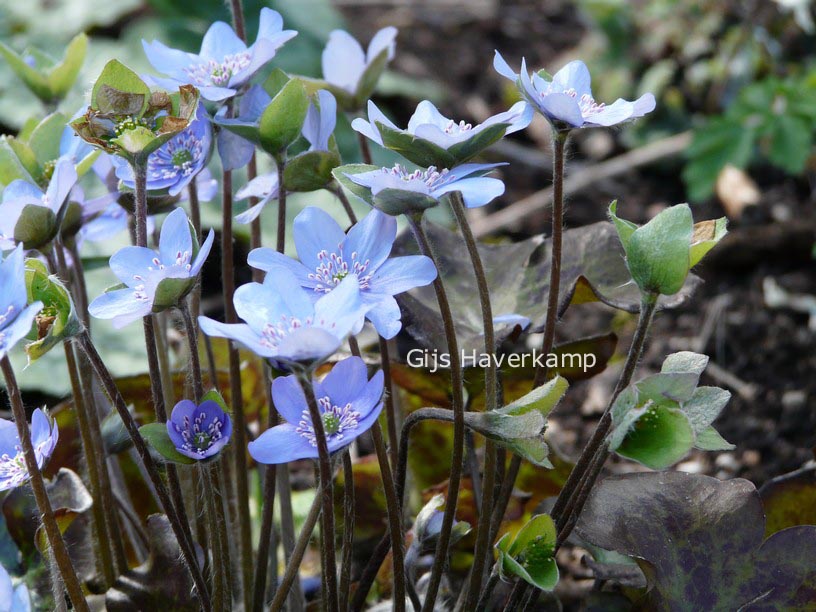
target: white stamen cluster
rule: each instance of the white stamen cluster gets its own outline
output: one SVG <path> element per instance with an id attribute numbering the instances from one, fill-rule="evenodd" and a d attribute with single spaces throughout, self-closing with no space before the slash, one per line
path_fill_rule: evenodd
<path id="1" fill-rule="evenodd" d="M 577 100 L 582 114 L 585 117 L 601 112 L 605 107 L 605 103 L 599 103 L 595 101 L 593 97 L 588 94 L 584 94 Z M 564 93 L 574 98 L 577 98 L 577 93 L 573 88 L 564 91 Z M 546 94 L 542 93 L 542 97 Z"/>
<path id="2" fill-rule="evenodd" d="M 453 134 L 457 134 L 470 131 L 473 127 L 471 123 L 466 123 L 463 119 L 457 123 L 451 119 L 448 123 L 444 129 L 445 133 L 450 135 Z"/>
<path id="3" fill-rule="evenodd" d="M 184 441 L 182 447 L 185 451 L 194 452 L 203 456 L 212 446 L 212 445 L 223 437 L 222 430 L 224 424 L 215 414 L 209 422 L 207 422 L 207 412 L 201 411 L 191 422 L 188 416 L 184 416 L 182 428 L 174 422 L 173 425 L 177 432 L 180 433 Z"/>
<path id="4" fill-rule="evenodd" d="M 409 171 L 400 164 L 396 164 L 393 168 L 382 168 L 383 173 L 388 173 L 401 179 L 407 182 L 414 181 L 420 181 L 430 188 L 440 180 L 447 177 L 449 170 L 447 169 L 437 170 L 436 166 L 431 166 L 424 170 L 418 169 L 413 171 Z"/>
<path id="5" fill-rule="evenodd" d="M 186 131 L 171 140 L 154 154 L 149 157 L 148 164 L 148 175 L 155 180 L 163 180 L 187 177 L 195 171 L 197 162 L 201 160 L 205 153 L 201 139 L 190 131 Z"/>
<path id="6" fill-rule="evenodd" d="M 336 406 L 327 395 L 317 399 L 318 407 L 321 413 L 327 442 L 343 440 L 347 431 L 356 429 L 359 425 L 360 413 L 352 409 L 351 403 L 347 403 L 343 406 Z M 304 409 L 297 427 L 296 431 L 310 442 L 311 446 L 317 446 L 316 438 L 310 414 L 308 409 Z"/>
<path id="7" fill-rule="evenodd" d="M 308 317 L 302 320 L 296 317 L 286 315 L 282 315 L 280 321 L 276 323 L 266 323 L 261 332 L 260 344 L 269 348 L 275 349 L 286 336 L 299 329 L 310 327 L 319 327 L 325 329 L 332 329 L 336 327 L 336 323 L 327 323 L 323 318 L 316 322 L 312 317 Z"/>
<path id="8" fill-rule="evenodd" d="M 359 282 L 360 290 L 369 289 L 372 274 L 365 274 L 371 260 L 359 261 L 357 251 L 351 253 L 347 262 L 340 248 L 338 252 L 328 253 L 325 249 L 316 254 L 320 263 L 314 272 L 308 274 L 308 278 L 316 283 L 314 288 L 315 292 L 329 293 L 335 287 L 349 274 L 357 274 Z"/>
<path id="9" fill-rule="evenodd" d="M 199 86 L 214 86 L 221 87 L 228 86 L 230 80 L 234 74 L 238 73 L 247 67 L 251 62 L 251 55 L 248 51 L 225 56 L 221 62 L 210 60 L 185 68 L 184 71 L 190 78 L 193 84 Z"/>

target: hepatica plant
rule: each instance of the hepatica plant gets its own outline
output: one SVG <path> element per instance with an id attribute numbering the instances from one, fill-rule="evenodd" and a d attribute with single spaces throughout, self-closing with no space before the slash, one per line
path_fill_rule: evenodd
<path id="1" fill-rule="evenodd" d="M 227 610 L 363 609 L 368 604 L 396 610 L 517 610 L 559 604 L 562 548 L 578 545 L 595 559 L 586 564 L 602 588 L 593 599 L 660 609 L 811 609 L 815 526 L 796 525 L 762 539 L 762 506 L 751 484 L 666 471 L 746 442 L 717 423 L 732 394 L 711 384 L 719 372 L 703 353 L 681 350 L 656 361 L 645 351 L 655 317 L 690 300 L 701 281 L 694 273 L 727 232 L 725 219 L 699 220 L 693 206 L 678 203 L 636 224 L 615 203 L 585 216 L 608 219 L 579 229 L 563 213 L 569 139 L 579 131 L 653 120 L 654 95 L 603 103 L 594 97 L 588 67 L 577 58 L 553 73 L 512 68 L 497 51 L 492 64 L 506 86 L 489 109 L 451 97 L 420 101 L 408 118 L 377 96 L 384 73 L 401 68 L 396 27 L 383 27 L 363 45 L 345 31 L 321 32 L 322 16 L 309 4 L 288 3 L 287 15 L 309 29 L 300 40 L 269 7 L 247 20 L 234 1 L 231 24 L 215 20 L 191 53 L 184 38 L 143 41 L 145 76 L 111 57 L 91 83 L 83 108 L 67 108 L 85 54 L 86 36 L 76 36 L 61 59 L 0 43 L 0 56 L 42 103 L 16 136 L 0 140 L 0 363 L 12 418 L 0 418 L 0 490 L 4 490 L 0 609 Z M 478 243 L 471 213 L 492 218 L 488 205 L 517 210 L 516 166 L 498 161 L 519 151 L 498 142 L 517 133 L 524 152 L 542 133 L 521 134 L 538 114 L 553 146 L 552 171 L 540 173 L 542 187 L 552 175 L 551 231 L 519 241 L 503 235 Z M 570 448 L 577 399 L 557 404 L 609 363 L 616 364 L 600 415 L 583 449 Z M 571 338 L 574 304 L 620 309 L 617 329 Z M 51 384 L 65 373 L 72 397 L 49 411 L 32 403 L 59 394 Z M 421 87 L 389 74 L 389 94 Z M 619 475 L 600 481 L 612 453 Z M 19 382 L 13 363 L 28 362 Z M 323 54 L 303 62 L 311 46 Z M 119 282 L 100 294 L 104 278 Z M 589 317 L 600 326 L 613 317 Z"/>

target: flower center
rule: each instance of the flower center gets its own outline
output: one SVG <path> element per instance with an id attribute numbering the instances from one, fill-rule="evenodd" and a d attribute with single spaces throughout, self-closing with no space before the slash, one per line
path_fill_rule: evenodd
<path id="1" fill-rule="evenodd" d="M 201 139 L 188 130 L 176 136 L 148 158 L 148 174 L 154 180 L 163 180 L 187 177 L 197 171 L 206 153 Z"/>
<path id="2" fill-rule="evenodd" d="M 132 117 L 125 117 L 114 126 L 115 135 L 120 136 L 126 132 L 140 127 L 152 128 L 148 121 L 145 118 L 139 119 Z"/>
<path id="3" fill-rule="evenodd" d="M 531 542 L 530 541 L 519 556 L 519 562 L 526 567 L 540 564 L 547 560 L 551 559 L 554 553 L 554 549 L 553 545 L 545 540 L 543 536 L 536 536 Z"/>
<path id="4" fill-rule="evenodd" d="M 583 94 L 577 101 L 582 114 L 585 117 L 601 112 L 605 107 L 605 103 L 597 103 L 591 95 L 587 94 Z M 577 92 L 571 88 L 563 92 L 573 98 L 577 98 Z M 542 91 L 542 98 L 545 94 Z"/>
<path id="5" fill-rule="evenodd" d="M 351 403 L 347 403 L 343 406 L 336 406 L 327 395 L 316 400 L 320 411 L 327 442 L 344 440 L 346 432 L 355 430 L 359 426 L 360 413 L 352 409 Z M 317 446 L 315 434 L 309 410 L 304 409 L 296 430 L 301 435 L 308 440 L 312 446 Z"/>
<path id="6" fill-rule="evenodd" d="M 338 254 L 334 252 L 330 254 L 325 250 L 321 250 L 317 255 L 320 263 L 313 273 L 308 273 L 308 278 L 315 282 L 314 292 L 328 293 L 350 274 L 356 274 L 358 277 L 360 290 L 369 289 L 373 273 L 366 273 L 371 260 L 360 261 L 358 253 L 353 251 L 347 261 L 344 256 L 341 245 Z"/>
<path id="7" fill-rule="evenodd" d="M 230 55 L 226 55 L 220 63 L 212 59 L 184 69 L 185 73 L 190 77 L 195 85 L 202 86 L 206 86 L 210 85 L 219 87 L 228 86 L 229 82 L 233 75 L 246 68 L 251 63 L 251 55 L 247 52 L 243 52 Z"/>
<path id="8" fill-rule="evenodd" d="M 193 157 L 189 150 L 185 149 L 179 149 L 172 154 L 171 160 L 174 166 L 179 167 L 183 166 L 184 164 L 192 161 Z"/>
<path id="9" fill-rule="evenodd" d="M 446 169 L 438 170 L 435 166 L 431 166 L 424 170 L 418 169 L 413 171 L 409 171 L 400 164 L 396 164 L 393 168 L 382 168 L 383 173 L 389 173 L 401 179 L 406 182 L 418 181 L 424 183 L 427 187 L 431 188 L 439 181 L 447 176 L 450 170 Z"/>
<path id="10" fill-rule="evenodd" d="M 184 251 L 177 251 L 175 255 L 175 259 L 171 264 L 166 264 L 157 257 L 153 258 L 152 262 L 155 266 L 148 266 L 148 271 L 153 271 L 157 270 L 161 271 L 166 269 L 169 267 L 181 267 L 188 272 L 191 270 L 191 253 L 188 249 Z M 141 276 L 135 275 L 133 280 L 143 280 Z"/>
<path id="11" fill-rule="evenodd" d="M 190 422 L 190 417 L 184 417 L 183 424 L 183 428 L 174 423 L 173 425 L 177 432 L 180 433 L 184 441 L 182 447 L 185 451 L 194 452 L 203 455 L 212 447 L 212 445 L 223 437 L 222 431 L 223 423 L 217 416 L 213 416 L 211 420 L 207 423 L 207 412 L 201 411 Z"/>
<path id="12" fill-rule="evenodd" d="M 473 127 L 471 123 L 466 123 L 463 119 L 457 123 L 451 119 L 448 123 L 444 129 L 445 134 L 454 135 L 461 133 L 470 131 Z"/>
<path id="13" fill-rule="evenodd" d="M 25 462 L 23 451 L 19 445 L 15 445 L 16 454 L 12 457 L 7 453 L 3 453 L 0 457 L 0 480 L 11 486 L 6 488 L 16 487 L 26 482 L 29 478 L 29 474 Z"/>

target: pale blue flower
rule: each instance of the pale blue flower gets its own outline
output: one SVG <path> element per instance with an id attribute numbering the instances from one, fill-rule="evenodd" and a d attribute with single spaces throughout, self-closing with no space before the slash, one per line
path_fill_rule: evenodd
<path id="1" fill-rule="evenodd" d="M 317 90 L 317 105 L 312 101 L 309 106 L 302 130 L 302 135 L 310 143 L 309 151 L 329 151 L 329 140 L 333 134 L 336 124 L 337 103 L 333 95 L 328 90 Z"/>
<path id="2" fill-rule="evenodd" d="M 0 419 L 0 492 L 20 486 L 29 480 L 30 476 L 25 460 L 16 425 L 12 420 Z M 30 429 L 30 435 L 35 454 L 37 466 L 41 469 L 54 452 L 58 439 L 58 430 L 56 422 L 52 422 L 41 409 L 37 408 L 33 411 Z"/>
<path id="3" fill-rule="evenodd" d="M 471 208 L 483 206 L 504 193 L 504 183 L 499 179 L 481 176 L 484 172 L 506 164 L 500 163 L 492 164 L 464 164 L 450 170 L 446 169 L 438 170 L 432 166 L 425 170 L 408 170 L 398 163 L 392 168 L 385 168 L 362 173 L 345 175 L 353 182 L 369 189 L 374 197 L 386 190 L 395 190 L 415 193 L 438 201 L 442 196 L 452 192 L 460 192 L 467 207 Z"/>
<path id="4" fill-rule="evenodd" d="M 494 57 L 494 67 L 498 73 L 515 83 L 526 100 L 558 128 L 565 129 L 601 126 L 611 126 L 640 117 L 655 109 L 655 98 L 650 92 L 633 101 L 619 99 L 609 105 L 596 102 L 592 95 L 590 74 L 585 64 L 578 60 L 569 63 L 561 69 L 549 80 L 537 73 L 528 73 L 524 57 L 522 60 L 520 73 L 514 72 L 497 50 Z"/>
<path id="5" fill-rule="evenodd" d="M 280 188 L 277 171 L 274 170 L 269 173 L 257 176 L 236 192 L 235 198 L 237 202 L 251 197 L 258 198 L 259 202 L 240 214 L 235 216 L 235 221 L 240 224 L 249 224 L 259 216 L 266 205 L 273 200 L 278 198 Z"/>
<path id="6" fill-rule="evenodd" d="M 204 316 L 199 317 L 199 324 L 205 334 L 234 340 L 259 356 L 277 363 L 312 362 L 324 359 L 336 351 L 348 335 L 361 324 L 369 307 L 361 299 L 358 278 L 351 273 L 333 290 L 313 302 L 309 293 L 300 287 L 300 281 L 287 269 L 272 269 L 266 276 L 262 284 L 253 282 L 243 285 L 236 290 L 234 300 L 235 311 L 245 323 L 233 324 L 222 323 Z"/>
<path id="7" fill-rule="evenodd" d="M 347 32 L 340 30 L 335 30 L 330 33 L 329 40 L 322 54 L 322 68 L 324 80 L 331 85 L 354 95 L 359 91 L 361 79 L 374 60 L 386 49 L 388 62 L 393 58 L 395 52 L 397 29 L 393 27 L 385 27 L 377 32 L 370 42 L 365 52 L 359 42 Z"/>
<path id="8" fill-rule="evenodd" d="M 370 429 L 377 419 L 383 407 L 383 372 L 379 371 L 369 380 L 364 362 L 359 357 L 353 356 L 338 362 L 322 380 L 314 379 L 312 383 L 315 397 L 322 419 L 329 452 L 333 453 L 347 446 L 356 438 Z M 257 462 L 265 464 L 279 464 L 301 459 L 319 457 L 313 424 L 305 395 L 296 375 L 275 378 L 272 384 L 272 396 L 275 408 L 286 422 L 265 431 L 247 446 L 250 454 Z"/>
<path id="9" fill-rule="evenodd" d="M 13 249 L 0 263 L 0 359 L 6 356 L 11 349 L 31 331 L 33 321 L 44 305 L 39 301 L 28 304 L 26 287 L 24 254 L 22 244 Z"/>
<path id="10" fill-rule="evenodd" d="M 0 612 L 30 612 L 31 608 L 30 594 L 26 585 L 22 582 L 14 589 L 12 579 L 4 567 L 0 564 Z"/>
<path id="11" fill-rule="evenodd" d="M 255 151 L 255 143 L 241 136 L 238 132 L 257 133 L 261 116 L 272 99 L 263 87 L 259 85 L 252 85 L 240 98 L 237 117 L 227 118 L 226 107 L 222 108 L 216 115 L 214 120 L 217 125 L 227 128 L 218 131 L 217 146 L 222 165 L 225 170 L 234 170 L 247 165 Z"/>
<path id="12" fill-rule="evenodd" d="M 393 338 L 401 329 L 401 315 L 399 306 L 393 296 L 417 287 L 428 285 L 437 277 L 437 271 L 431 259 L 424 256 L 389 257 L 396 236 L 397 224 L 394 218 L 374 209 L 346 233 L 332 217 L 319 208 L 307 207 L 295 218 L 293 229 L 294 239 L 300 262 L 268 248 L 256 249 L 249 253 L 248 263 L 252 266 L 267 271 L 282 268 L 290 270 L 305 289 L 309 290 L 313 301 L 330 292 L 350 273 L 358 278 L 362 301 L 370 307 L 366 317 L 382 337 Z"/>
<path id="13" fill-rule="evenodd" d="M 202 98 L 212 101 L 220 101 L 235 95 L 240 87 L 275 56 L 277 50 L 286 42 L 295 36 L 297 32 L 283 29 L 283 20 L 279 13 L 268 8 L 261 8 L 260 23 L 256 42 L 248 48 L 229 25 L 220 21 L 213 23 L 204 36 L 199 54 L 189 53 L 170 48 L 158 41 L 142 42 L 149 61 L 157 71 L 168 76 L 168 78 L 154 78 L 155 83 L 172 91 L 180 85 L 191 84 L 198 88 Z"/>
<path id="14" fill-rule="evenodd" d="M 158 252 L 144 247 L 132 246 L 123 247 L 110 258 L 110 265 L 113 272 L 126 287 L 109 291 L 96 298 L 89 306 L 89 313 L 96 318 L 112 320 L 114 327 L 120 328 L 151 313 L 174 306 L 191 290 L 210 251 L 215 233 L 211 230 L 200 250 L 194 241 L 190 223 L 183 209 L 176 209 L 165 218 L 161 231 Z"/>

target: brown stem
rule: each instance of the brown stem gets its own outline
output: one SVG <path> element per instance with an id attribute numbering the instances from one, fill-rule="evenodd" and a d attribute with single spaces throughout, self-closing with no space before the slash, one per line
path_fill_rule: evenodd
<path id="1" fill-rule="evenodd" d="M 350 454 L 347 449 L 343 454 L 342 461 L 344 478 L 343 483 L 343 527 L 341 573 L 339 591 L 339 602 L 347 602 L 349 597 L 351 581 L 352 558 L 354 541 L 355 513 L 355 499 L 353 467 Z"/>

